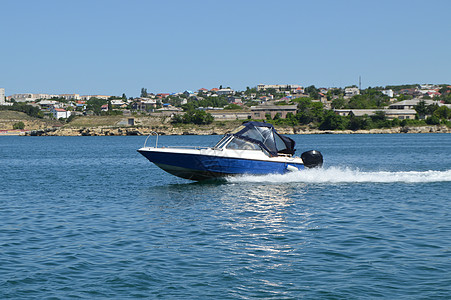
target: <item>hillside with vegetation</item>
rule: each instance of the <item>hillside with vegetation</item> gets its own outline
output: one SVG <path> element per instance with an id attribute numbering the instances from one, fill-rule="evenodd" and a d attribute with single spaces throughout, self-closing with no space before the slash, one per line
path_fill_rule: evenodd
<path id="1" fill-rule="evenodd" d="M 2 130 L 18 129 L 33 130 L 45 128 L 61 128 L 81 131 L 87 128 L 107 128 L 111 129 L 128 128 L 143 128 L 147 130 L 157 130 L 170 133 L 193 132 L 198 128 L 210 132 L 221 132 L 237 123 L 252 119 L 252 108 L 269 106 L 282 108 L 288 106 L 298 108 L 284 115 L 268 113 L 254 120 L 269 122 L 280 128 L 303 128 L 303 130 L 317 131 L 386 129 L 413 126 L 446 126 L 451 128 L 451 109 L 444 104 L 451 104 L 451 86 L 446 84 L 423 87 L 414 84 L 406 85 L 379 87 L 371 87 L 361 90 L 354 86 L 343 88 L 318 88 L 312 85 L 302 89 L 286 85 L 282 88 L 277 86 L 264 89 L 247 87 L 245 91 L 234 91 L 229 88 L 208 90 L 202 89 L 197 92 L 189 92 L 170 94 L 150 94 L 144 87 L 141 91 L 141 98 L 127 98 L 124 93 L 122 96 L 92 97 L 84 101 L 76 101 L 60 97 L 52 98 L 52 103 L 56 103 L 57 107 L 70 112 L 70 117 L 56 119 L 52 113 L 52 107 L 43 107 L 44 99 L 38 99 L 32 103 L 16 102 L 13 98 L 10 106 L 0 106 L 0 126 Z M 417 99 L 413 118 L 388 118 L 385 112 L 388 106 L 396 102 L 412 99 Z M 214 114 L 218 116 L 240 114 L 241 118 L 223 120 L 214 118 Z M 368 114 L 353 114 L 357 110 L 369 110 Z M 387 89 L 392 92 L 391 96 L 387 93 Z M 337 113 L 341 110 L 347 113 Z"/>
<path id="2" fill-rule="evenodd" d="M 0 110 L 0 130 L 10 130 L 14 129 L 29 130 L 40 130 L 48 128 L 53 128 L 62 126 L 61 122 L 54 120 L 39 118 L 30 116 L 23 112 L 16 111 L 10 110 Z"/>

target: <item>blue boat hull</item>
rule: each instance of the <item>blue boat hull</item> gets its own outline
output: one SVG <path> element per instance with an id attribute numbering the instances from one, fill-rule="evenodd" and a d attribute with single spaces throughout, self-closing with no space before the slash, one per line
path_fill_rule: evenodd
<path id="1" fill-rule="evenodd" d="M 295 163 L 277 162 L 225 157 L 206 155 L 179 153 L 172 153 L 153 151 L 143 151 L 137 150 L 150 161 L 167 172 L 179 177 L 197 181 L 221 177 L 245 174 L 257 175 L 272 174 L 283 174 L 288 172 L 287 167 L 294 168 L 299 170 L 304 168 L 303 164 Z"/>

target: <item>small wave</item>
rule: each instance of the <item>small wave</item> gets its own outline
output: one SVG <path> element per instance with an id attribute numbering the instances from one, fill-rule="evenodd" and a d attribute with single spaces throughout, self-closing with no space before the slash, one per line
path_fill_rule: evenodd
<path id="1" fill-rule="evenodd" d="M 451 170 L 441 171 L 427 170 L 429 171 L 403 171 L 393 172 L 383 171 L 367 172 L 356 169 L 333 167 L 318 169 L 308 169 L 296 172 L 291 172 L 283 175 L 277 174 L 264 175 L 260 176 L 246 175 L 235 177 L 229 177 L 227 180 L 234 183 L 241 182 L 278 183 L 294 182 L 309 183 L 394 183 L 398 182 L 411 183 L 446 182 L 451 182 Z"/>

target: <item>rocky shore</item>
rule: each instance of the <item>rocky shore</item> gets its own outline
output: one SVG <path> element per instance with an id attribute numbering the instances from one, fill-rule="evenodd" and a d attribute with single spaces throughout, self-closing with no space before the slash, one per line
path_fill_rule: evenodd
<path id="1" fill-rule="evenodd" d="M 242 120 L 226 121 L 220 121 L 207 125 L 196 125 L 190 124 L 174 125 L 170 123 L 170 118 L 164 117 L 134 116 L 136 117 L 112 116 L 93 116 L 77 118 L 71 122 L 66 124 L 53 120 L 32 118 L 20 112 L 4 111 L 0 111 L 0 135 L 54 136 L 129 136 L 133 135 L 146 136 L 152 132 L 156 132 L 161 135 L 222 135 L 233 130 L 238 126 L 242 124 Z M 384 129 L 359 130 L 355 131 L 349 130 L 319 130 L 304 124 L 303 126 L 275 126 L 278 131 L 283 134 L 382 134 L 417 133 L 451 133 L 451 128 L 444 126 L 409 126 Z M 12 130 L 14 123 L 23 122 L 25 126 L 25 130 Z M 128 125 L 131 118 L 133 122 L 133 126 Z"/>
<path id="2" fill-rule="evenodd" d="M 148 135 L 155 131 L 161 135 L 223 135 L 231 130 L 228 128 L 220 128 L 204 127 L 200 126 L 188 128 L 168 127 L 160 128 L 138 127 L 127 127 L 117 128 L 105 126 L 107 127 L 101 127 L 79 128 L 51 128 L 29 131 L 24 133 L 24 135 L 33 136 L 135 136 Z M 310 129 L 307 127 L 275 127 L 282 134 L 388 134 L 411 133 L 451 133 L 451 128 L 444 126 L 399 127 L 386 129 L 356 130 L 358 131 L 346 130 L 326 130 Z"/>

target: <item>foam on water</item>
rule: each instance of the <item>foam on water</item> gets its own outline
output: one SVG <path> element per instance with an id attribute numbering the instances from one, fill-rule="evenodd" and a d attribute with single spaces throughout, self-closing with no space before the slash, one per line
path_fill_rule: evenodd
<path id="1" fill-rule="evenodd" d="M 276 183 L 289 182 L 314 183 L 365 183 L 369 182 L 378 183 L 394 183 L 398 182 L 413 183 L 442 182 L 451 182 L 451 170 L 441 171 L 427 170 L 429 171 L 400 171 L 396 172 L 380 171 L 368 172 L 357 169 L 353 169 L 340 167 L 331 167 L 319 169 L 308 169 L 297 172 L 291 172 L 283 175 L 277 174 L 258 176 L 247 175 L 227 178 L 228 181 L 233 183 L 242 182 Z"/>

